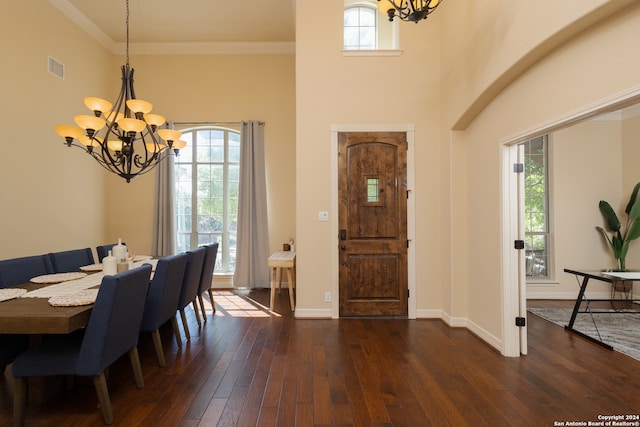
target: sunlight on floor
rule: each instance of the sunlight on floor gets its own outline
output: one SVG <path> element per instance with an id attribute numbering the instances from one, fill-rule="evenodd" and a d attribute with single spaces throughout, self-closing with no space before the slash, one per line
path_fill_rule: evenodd
<path id="1" fill-rule="evenodd" d="M 218 316 L 247 317 L 268 317 L 273 316 L 280 317 L 280 314 L 274 312 L 270 312 L 268 307 L 229 291 L 214 291 L 214 299 L 217 307 L 216 314 Z M 208 313 L 211 308 L 206 300 L 206 308 Z"/>

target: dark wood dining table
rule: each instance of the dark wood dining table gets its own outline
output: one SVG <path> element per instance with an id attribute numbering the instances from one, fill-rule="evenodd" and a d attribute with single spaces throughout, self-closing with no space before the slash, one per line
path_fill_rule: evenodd
<path id="1" fill-rule="evenodd" d="M 50 305 L 47 298 L 15 298 L 11 300 L 0 302 L 0 334 L 67 334 L 86 326 L 89 319 L 93 304 L 73 307 L 55 307 Z M 31 291 L 44 287 L 48 285 L 28 283 L 13 286 Z"/>
<path id="2" fill-rule="evenodd" d="M 0 334 L 25 334 L 34 335 L 57 334 L 67 334 L 86 326 L 94 304 L 75 306 L 50 306 L 48 298 L 20 297 L 0 302 Z M 29 292 L 54 284 L 40 284 L 29 282 L 23 284 L 19 284 L 11 287 L 25 289 Z M 132 264 L 134 268 L 146 263 L 150 263 L 154 269 L 158 259 L 149 259 L 145 258 Z M 99 286 L 98 282 L 95 287 Z"/>

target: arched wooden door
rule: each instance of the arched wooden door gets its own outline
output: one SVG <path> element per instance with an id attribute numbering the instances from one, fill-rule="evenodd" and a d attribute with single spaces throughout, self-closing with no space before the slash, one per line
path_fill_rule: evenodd
<path id="1" fill-rule="evenodd" d="M 408 316 L 407 211 L 407 149 L 406 132 L 347 132 L 338 134 L 338 189 L 339 205 L 338 209 L 339 233 L 339 316 Z"/>

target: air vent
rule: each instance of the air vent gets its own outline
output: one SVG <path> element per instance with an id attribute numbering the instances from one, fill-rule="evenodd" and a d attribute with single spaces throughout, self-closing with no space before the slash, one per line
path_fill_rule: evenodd
<path id="1" fill-rule="evenodd" d="M 48 71 L 61 79 L 64 79 L 64 64 L 63 64 L 57 60 L 49 56 L 48 59 Z"/>

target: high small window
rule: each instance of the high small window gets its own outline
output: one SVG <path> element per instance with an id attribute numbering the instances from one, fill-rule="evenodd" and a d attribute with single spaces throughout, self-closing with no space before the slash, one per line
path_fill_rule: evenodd
<path id="1" fill-rule="evenodd" d="M 343 56 L 394 55 L 399 54 L 399 18 L 389 22 L 388 16 L 378 10 L 378 0 L 344 0 L 344 15 L 343 30 L 344 34 L 343 49 Z"/>
<path id="2" fill-rule="evenodd" d="M 551 246 L 549 180 L 548 153 L 548 140 L 546 135 L 524 142 L 525 188 L 525 210 L 524 214 L 525 228 L 525 241 L 526 275 L 528 280 L 550 279 L 552 255 Z"/>
<path id="3" fill-rule="evenodd" d="M 353 6 L 345 8 L 344 13 L 344 50 L 372 50 L 377 48 L 376 38 L 377 9 L 372 7 L 360 5 L 362 6 Z"/>
<path id="4" fill-rule="evenodd" d="M 175 199 L 177 251 L 183 252 L 199 246 L 217 242 L 220 244 L 214 272 L 225 274 L 233 273 L 235 265 L 240 147 L 240 135 L 238 131 L 224 128 L 209 127 L 182 130 L 183 134 L 182 138 L 188 144 L 175 159 Z"/>

